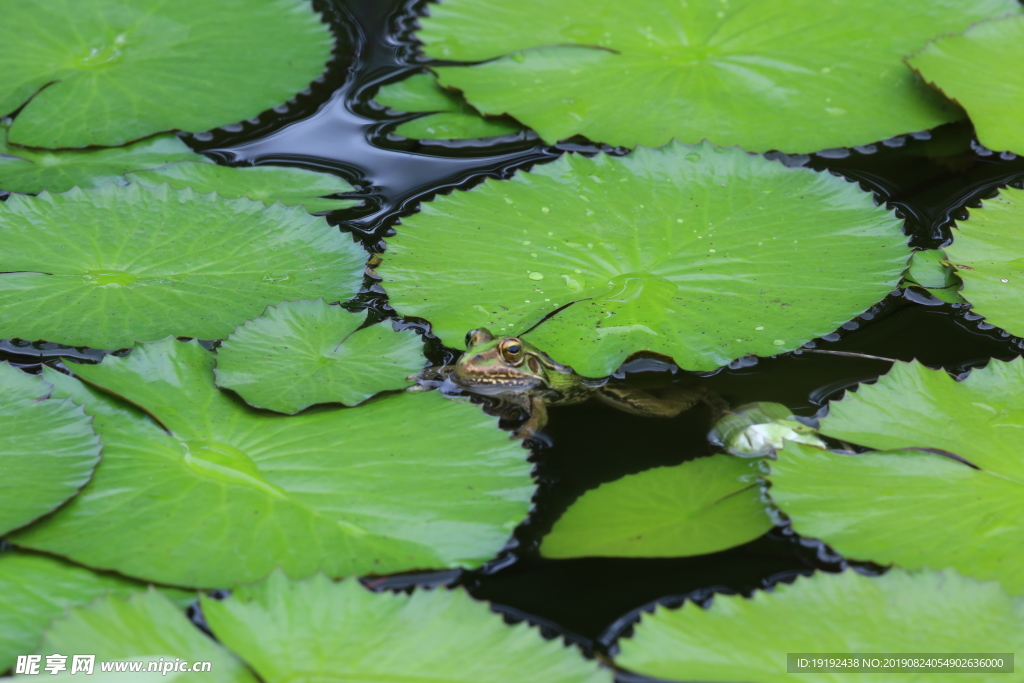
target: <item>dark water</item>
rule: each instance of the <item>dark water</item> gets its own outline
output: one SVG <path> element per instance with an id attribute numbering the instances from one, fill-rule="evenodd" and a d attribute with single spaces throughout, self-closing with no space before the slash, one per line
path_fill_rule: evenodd
<path id="1" fill-rule="evenodd" d="M 591 645 L 613 623 L 646 603 L 669 596 L 702 599 L 716 591 L 747 592 L 816 569 L 837 571 L 845 561 L 817 543 L 778 528 L 757 541 L 724 552 L 693 558 L 543 560 L 534 551 L 537 542 L 569 504 L 587 489 L 654 466 L 671 465 L 708 453 L 709 410 L 699 407 L 672 420 L 640 419 L 596 404 L 551 409 L 548 446 L 539 445 L 533 456 L 541 484 L 534 515 L 517 531 L 514 546 L 481 571 L 433 574 L 381 581 L 382 586 L 457 580 L 477 597 L 493 601 L 515 616 L 527 616 Z M 375 249 L 423 199 L 550 160 L 567 150 L 598 152 L 584 141 L 549 148 L 528 134 L 502 139 L 492 145 L 422 143 L 397 139 L 388 132 L 406 118 L 386 113 L 369 101 L 378 86 L 421 68 L 409 36 L 418 2 L 323 0 L 317 4 L 336 28 L 338 54 L 324 78 L 290 104 L 244 124 L 185 138 L 194 147 L 229 165 L 286 164 L 338 173 L 358 187 L 367 206 L 335 213 L 330 219 Z M 864 148 L 782 159 L 785 163 L 829 171 L 857 181 L 904 216 L 913 246 L 936 247 L 949 240 L 951 223 L 1002 186 L 1024 182 L 1024 159 L 999 157 L 973 145 L 970 125 L 953 124 L 924 135 L 907 136 Z M 1007 360 L 1019 354 L 1022 342 L 986 325 L 967 309 L 896 291 L 864 316 L 814 344 L 817 350 L 845 351 L 908 360 L 913 358 L 957 374 L 995 358 Z M 670 381 L 705 384 L 734 405 L 757 400 L 779 401 L 802 415 L 812 415 L 847 388 L 887 371 L 889 362 L 804 351 L 742 364 L 700 377 L 643 362 L 631 364 L 632 378 L 661 374 Z M 0 358 L 28 366 L 61 355 L 98 359 L 102 352 L 0 341 Z M 370 307 L 382 317 L 394 315 L 372 282 L 353 305 Z M 446 353 L 437 347 L 435 361 Z"/>

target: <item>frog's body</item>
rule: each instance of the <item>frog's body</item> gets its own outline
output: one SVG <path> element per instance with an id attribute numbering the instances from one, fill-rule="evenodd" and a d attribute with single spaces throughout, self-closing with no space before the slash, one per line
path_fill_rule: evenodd
<path id="1" fill-rule="evenodd" d="M 528 420 L 515 432 L 514 439 L 529 436 L 544 428 L 547 421 L 547 406 L 558 406 L 579 403 L 595 397 L 621 410 L 639 415 L 665 417 L 674 417 L 702 400 L 704 393 L 678 389 L 659 397 L 639 389 L 622 389 L 609 386 L 607 379 L 593 379 L 580 376 L 569 367 L 555 361 L 539 349 L 517 337 L 495 338 L 487 329 L 479 328 L 466 335 L 467 351 L 454 365 L 428 371 L 429 378 L 446 378 L 466 392 L 499 398 L 509 409 L 517 409 L 528 415 Z"/>

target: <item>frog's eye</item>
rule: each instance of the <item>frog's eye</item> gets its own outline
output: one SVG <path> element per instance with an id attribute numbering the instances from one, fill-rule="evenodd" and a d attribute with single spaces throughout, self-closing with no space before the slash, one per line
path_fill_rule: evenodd
<path id="1" fill-rule="evenodd" d="M 523 350 L 521 342 L 517 339 L 513 338 L 502 340 L 500 347 L 500 351 L 504 359 L 508 362 L 517 364 L 521 362 L 523 358 Z"/>

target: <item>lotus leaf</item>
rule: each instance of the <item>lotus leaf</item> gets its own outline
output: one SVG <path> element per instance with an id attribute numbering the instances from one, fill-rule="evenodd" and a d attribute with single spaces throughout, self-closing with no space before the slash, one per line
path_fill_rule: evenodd
<path id="1" fill-rule="evenodd" d="M 0 502 L 0 535 L 24 525 L 56 508 L 77 493 L 89 479 L 100 457 L 101 446 L 99 438 L 93 430 L 91 418 L 77 405 L 68 400 L 44 399 L 49 393 L 50 386 L 37 377 L 31 377 L 5 363 L 0 363 Z"/>
<path id="2" fill-rule="evenodd" d="M 302 581 L 290 581 L 279 571 L 263 583 L 238 589 L 224 602 L 203 598 L 203 612 L 218 639 L 240 655 L 266 683 L 277 683 L 301 678 L 308 680 L 393 681 L 435 681 L 447 683 L 499 683 L 534 680 L 549 683 L 584 683 L 611 682 L 610 674 L 557 642 L 544 640 L 536 630 L 522 623 L 510 626 L 484 604 L 474 601 L 462 590 L 416 590 L 412 595 L 388 593 L 373 594 L 353 579 L 334 584 L 321 574 Z"/>
<path id="3" fill-rule="evenodd" d="M 359 330 L 366 320 L 366 314 L 349 312 L 338 306 L 330 306 L 322 300 L 289 302 L 269 307 L 263 315 L 239 327 L 218 350 L 216 373 L 218 385 L 235 391 L 252 405 L 292 415 L 315 403 L 338 402 L 353 406 L 382 391 L 401 389 L 409 384 L 406 377 L 419 371 L 425 363 L 422 341 L 411 331 L 396 333 L 382 323 Z"/>
<path id="4" fill-rule="evenodd" d="M 166 187 L 144 188 L 134 184 L 127 187 L 108 185 L 89 193 L 76 188 L 64 194 L 14 195 L 0 206 L 0 238 L 5 246 L 0 255 L 0 338 L 43 339 L 53 342 L 113 349 L 129 346 L 136 340 L 153 340 L 170 334 L 208 339 L 224 338 L 240 323 L 261 313 L 266 306 L 303 298 L 346 300 L 356 292 L 362 280 L 366 254 L 352 239 L 302 210 L 172 190 Z"/>
<path id="5" fill-rule="evenodd" d="M 108 596 L 86 606 L 72 608 L 67 616 L 55 620 L 46 632 L 38 652 L 45 655 L 56 653 L 87 653 L 95 655 L 97 662 L 122 661 L 142 662 L 142 671 L 146 671 L 151 661 L 165 677 L 163 664 L 184 661 L 190 666 L 197 662 L 210 662 L 208 671 L 177 673 L 170 680 L 185 682 L 217 681 L 227 683 L 256 683 L 256 679 L 236 657 L 196 628 L 168 599 L 154 589 L 125 597 Z M 70 681 L 71 662 L 69 658 L 67 676 Z"/>
<path id="6" fill-rule="evenodd" d="M 99 573 L 50 556 L 8 551 L 0 553 L 0 593 L 3 597 L 4 608 L 0 611 L 0 673 L 14 665 L 18 656 L 36 651 L 45 629 L 55 617 L 61 616 L 69 607 L 87 605 L 106 593 L 124 597 L 145 590 L 145 585 L 116 575 Z M 176 589 L 160 588 L 162 592 L 181 608 L 197 599 L 195 594 Z"/>
<path id="7" fill-rule="evenodd" d="M 983 201 L 981 209 L 971 209 L 969 219 L 959 224 L 954 232 L 953 244 L 945 248 L 948 259 L 957 269 L 957 274 L 963 281 L 962 296 L 970 302 L 977 313 L 984 316 L 988 322 L 1004 329 L 1016 336 L 1024 336 L 1024 189 L 1004 188 L 996 198 Z"/>
<path id="8" fill-rule="evenodd" d="M 516 133 L 521 129 L 511 121 L 483 117 L 458 94 L 440 87 L 432 74 L 414 74 L 404 80 L 383 86 L 374 98 L 378 103 L 398 111 L 409 112 L 428 112 L 428 115 L 400 124 L 395 131 L 398 135 L 413 139 L 463 139 L 492 137 Z"/>
<path id="9" fill-rule="evenodd" d="M 658 149 L 639 149 L 626 157 L 569 155 L 503 181 L 488 180 L 473 190 L 441 196 L 423 205 L 389 242 L 380 272 L 393 305 L 402 313 L 429 319 L 434 333 L 450 346 L 459 345 L 469 329 L 484 326 L 499 334 L 524 334 L 536 345 L 585 376 L 609 375 L 632 353 L 645 350 L 670 356 L 688 370 L 709 370 L 748 354 L 773 355 L 789 351 L 855 317 L 887 294 L 898 282 L 910 255 L 899 221 L 854 185 L 832 175 L 792 168 L 734 149 L 674 144 Z"/>
<path id="10" fill-rule="evenodd" d="M 690 461 L 673 467 L 662 467 L 627 476 L 584 493 L 555 524 L 550 534 L 544 538 L 540 550 L 543 556 L 555 559 L 592 556 L 615 557 L 677 557 L 717 552 L 754 540 L 774 526 L 760 497 L 757 464 L 724 455 L 716 455 Z"/>
<path id="11" fill-rule="evenodd" d="M 1024 595 L 1024 448 L 1024 401 L 1018 388 L 1024 385 L 1024 361 L 1018 359 L 1010 363 L 994 360 L 959 383 L 942 370 L 931 370 L 917 363 L 898 363 L 874 385 L 864 385 L 830 405 L 830 415 L 821 421 L 824 435 L 881 450 L 852 457 L 790 443 L 771 467 L 771 498 L 792 520 L 795 531 L 820 538 L 848 557 L 907 567 L 952 567 L 962 574 L 988 580 L 999 580 L 1010 593 Z"/>
<path id="12" fill-rule="evenodd" d="M 53 371 L 46 373 L 58 396 L 70 396 L 92 415 L 105 444 L 104 459 L 87 488 L 61 510 L 10 539 L 16 544 L 64 555 L 89 566 L 113 569 L 130 576 L 182 586 L 221 587 L 265 577 L 276 566 L 300 577 L 321 570 L 332 576 L 460 566 L 478 566 L 502 548 L 514 526 L 526 516 L 533 488 L 526 452 L 475 407 L 456 403 L 436 394 L 400 394 L 353 409 L 322 410 L 296 417 L 273 416 L 250 409 L 213 386 L 213 356 L 196 343 L 169 340 L 137 345 L 126 358 L 107 356 L 101 364 L 72 366 L 89 385 Z"/>
<path id="13" fill-rule="evenodd" d="M 429 58 L 487 62 L 475 65 L 435 67 L 442 85 L 462 90 L 469 103 L 485 114 L 509 114 L 552 143 L 580 133 L 592 140 L 620 146 L 660 146 L 673 138 L 693 144 L 705 139 L 722 146 L 737 145 L 751 151 L 781 150 L 794 153 L 865 144 L 959 119 L 963 113 L 928 88 L 901 60 L 936 35 L 962 30 L 976 21 L 1022 11 L 1015 0 L 982 0 L 966 5 L 958 0 L 910 0 L 899 4 L 883 0 L 731 0 L 727 2 L 690 2 L 595 0 L 521 0 L 446 0 L 430 10 L 417 34 Z"/>
<path id="14" fill-rule="evenodd" d="M 1013 16 L 977 23 L 959 35 L 938 37 L 923 49 L 907 59 L 908 64 L 922 75 L 924 79 L 939 88 L 948 98 L 957 102 L 967 111 L 980 142 L 989 149 L 1024 154 L 1024 127 L 1020 124 L 1024 116 L 1024 74 L 1019 67 L 1024 59 L 1024 15 Z"/>
<path id="15" fill-rule="evenodd" d="M 0 190 L 19 193 L 64 192 L 74 187 L 93 188 L 121 179 L 126 172 L 156 167 L 171 162 L 182 161 L 211 164 L 205 157 L 192 151 L 174 135 L 163 135 L 118 148 L 80 151 L 44 151 L 25 148 L 12 148 L 6 144 L 6 128 L 0 127 Z"/>
<path id="16" fill-rule="evenodd" d="M 324 198 L 323 195 L 352 192 L 354 188 L 343 179 L 335 175 L 296 168 L 267 166 L 251 167 L 228 167 L 209 164 L 175 163 L 160 168 L 127 174 L 127 179 L 152 187 L 166 183 L 175 189 L 189 188 L 203 194 L 214 192 L 223 197 L 235 199 L 245 197 L 269 206 L 275 202 L 290 206 L 302 205 L 311 213 L 330 211 L 358 205 L 361 200 Z"/>
<path id="17" fill-rule="evenodd" d="M 818 573 L 810 577 L 798 577 L 792 585 L 780 584 L 771 593 L 760 591 L 750 597 L 718 595 L 708 610 L 688 602 L 680 609 L 658 608 L 652 616 L 644 615 L 632 638 L 620 640 L 616 665 L 665 681 L 746 681 L 752 683 L 784 683 L 794 680 L 794 673 L 787 673 L 787 653 L 1004 653 L 1021 652 L 1024 647 L 1024 599 L 1008 597 L 998 584 L 975 581 L 950 571 L 909 573 L 895 569 L 880 577 L 870 578 L 849 570 L 840 574 Z M 875 670 L 868 672 L 799 673 L 799 680 L 809 683 L 870 683 L 886 677 Z M 1020 674 L 959 672 L 954 680 L 989 683 L 1021 680 Z M 889 675 L 889 680 L 937 680 L 934 670 L 923 673 Z"/>
<path id="18" fill-rule="evenodd" d="M 37 147 L 117 146 L 165 130 L 201 131 L 249 118 L 288 100 L 319 76 L 330 56 L 333 38 L 307 0 L 179 0 L 170 3 L 163 0 L 89 0 L 0 0 L 4 21 L 0 29 L 0 116 L 22 107 L 10 131 L 11 143 Z"/>

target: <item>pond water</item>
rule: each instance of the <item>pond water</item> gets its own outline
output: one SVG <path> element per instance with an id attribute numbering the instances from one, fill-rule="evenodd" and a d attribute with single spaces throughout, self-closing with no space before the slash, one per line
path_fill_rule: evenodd
<path id="1" fill-rule="evenodd" d="M 481 571 L 404 577 L 381 584 L 457 582 L 515 616 L 531 618 L 601 650 L 600 635 L 633 610 L 658 599 L 701 598 L 716 591 L 745 592 L 816 569 L 838 571 L 845 561 L 825 547 L 778 528 L 754 542 L 723 552 L 693 558 L 544 560 L 536 552 L 537 542 L 576 497 L 599 484 L 656 466 L 676 464 L 709 453 L 710 410 L 700 406 L 668 421 L 631 416 L 593 403 L 552 409 L 544 440 L 535 441 L 533 456 L 541 486 L 531 518 L 516 531 L 514 544 Z M 327 2 L 316 3 L 336 28 L 340 41 L 335 60 L 323 80 L 288 106 L 247 123 L 184 138 L 194 148 L 230 165 L 284 164 L 338 173 L 357 186 L 366 200 L 364 207 L 334 213 L 330 220 L 355 233 L 371 250 L 384 250 L 384 241 L 421 200 L 553 159 L 568 151 L 595 153 L 602 150 L 583 141 L 548 147 L 528 133 L 483 143 L 422 143 L 397 138 L 389 133 L 404 117 L 388 113 L 370 101 L 378 86 L 422 68 L 409 35 L 419 3 L 379 0 Z M 859 319 L 796 353 L 747 362 L 698 376 L 653 360 L 634 361 L 625 368 L 628 381 L 660 380 L 707 386 L 733 405 L 754 401 L 778 401 L 799 415 L 812 416 L 845 389 L 888 371 L 888 361 L 818 352 L 837 351 L 921 362 L 958 373 L 996 358 L 1007 360 L 1020 354 L 1022 342 L 984 324 L 967 309 L 898 290 Z M 836 150 L 806 157 L 783 158 L 783 162 L 835 173 L 860 184 L 905 216 L 912 246 L 935 248 L 948 241 L 951 222 L 1003 185 L 1024 183 L 1024 159 L 1000 157 L 972 145 L 970 125 L 953 124 L 932 132 L 850 151 Z M 73 351 L 55 345 L 2 342 L 0 358 L 28 367 L 59 355 L 98 359 L 99 352 Z M 395 315 L 378 289 L 371 281 L 352 307 L 367 307 L 381 317 Z M 453 355 L 435 343 L 434 363 Z"/>

